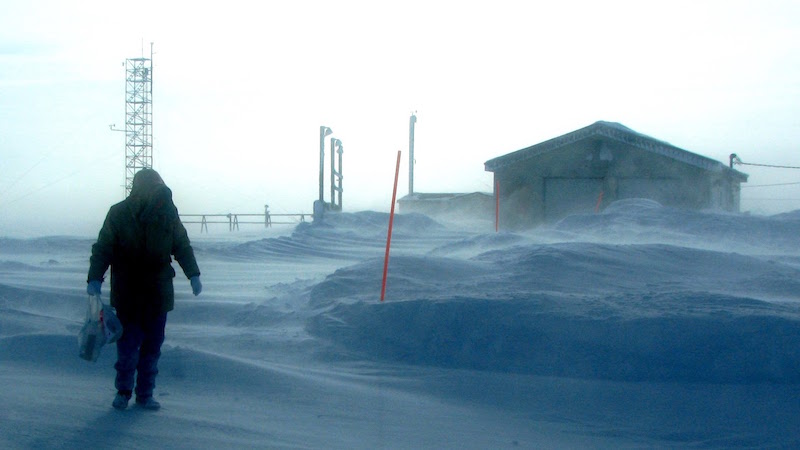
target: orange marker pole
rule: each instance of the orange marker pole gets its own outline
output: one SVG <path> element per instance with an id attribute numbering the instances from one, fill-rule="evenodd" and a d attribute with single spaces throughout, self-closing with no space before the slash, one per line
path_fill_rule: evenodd
<path id="1" fill-rule="evenodd" d="M 388 231 L 384 266 L 383 273 L 383 277 L 380 300 L 382 303 L 384 300 L 387 280 L 389 256 L 394 214 L 396 198 L 401 156 L 401 151 L 398 151 L 397 158 L 396 169 L 390 214 Z"/>
<path id="2" fill-rule="evenodd" d="M 593 212 L 597 213 L 599 212 L 602 202 L 604 193 L 605 192 L 601 191 L 598 197 L 596 204 L 595 211 Z"/>

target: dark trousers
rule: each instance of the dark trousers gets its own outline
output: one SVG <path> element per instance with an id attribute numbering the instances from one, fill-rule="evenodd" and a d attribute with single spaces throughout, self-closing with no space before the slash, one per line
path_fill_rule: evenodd
<path id="1" fill-rule="evenodd" d="M 117 360 L 115 367 L 117 373 L 115 383 L 116 390 L 131 393 L 134 389 L 134 377 L 136 378 L 135 391 L 137 397 L 143 398 L 152 396 L 155 385 L 155 379 L 158 372 L 157 364 L 161 353 L 161 347 L 164 341 L 167 313 L 150 318 L 131 317 L 124 314 L 118 314 L 123 327 L 123 334 L 117 342 Z"/>

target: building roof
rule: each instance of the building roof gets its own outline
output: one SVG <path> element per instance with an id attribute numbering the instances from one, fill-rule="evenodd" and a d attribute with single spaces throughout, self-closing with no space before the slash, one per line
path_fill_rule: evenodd
<path id="1" fill-rule="evenodd" d="M 709 171 L 728 171 L 732 177 L 746 183 L 748 175 L 730 168 L 718 161 L 679 148 L 668 143 L 634 131 L 623 125 L 615 122 L 598 121 L 591 125 L 563 135 L 505 155 L 490 160 L 485 162 L 485 170 L 492 172 L 514 165 L 521 162 L 583 140 L 601 138 L 623 143 L 639 149 L 660 155 Z"/>

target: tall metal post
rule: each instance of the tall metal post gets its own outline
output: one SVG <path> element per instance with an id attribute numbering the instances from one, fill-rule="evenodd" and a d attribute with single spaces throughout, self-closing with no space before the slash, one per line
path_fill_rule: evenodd
<path id="1" fill-rule="evenodd" d="M 409 195 L 414 194 L 414 136 L 416 119 L 416 115 L 412 114 L 410 118 L 409 133 Z"/>
<path id="2" fill-rule="evenodd" d="M 338 180 L 338 188 L 337 186 L 338 194 L 338 201 L 337 206 L 340 211 L 342 210 L 343 181 L 342 157 L 343 151 L 343 146 L 340 141 L 339 147 L 337 151 L 338 155 L 338 170 L 337 174 Z"/>
<path id="3" fill-rule="evenodd" d="M 336 201 L 336 180 L 335 151 L 336 148 L 339 143 L 338 139 L 331 137 L 330 140 L 330 200 L 331 206 L 335 211 Z"/>
<path id="4" fill-rule="evenodd" d="M 152 43 L 150 58 L 134 58 L 126 60 L 126 119 L 125 132 L 126 136 L 125 183 L 125 197 L 129 195 L 135 173 L 144 168 L 152 168 L 153 164 L 152 127 Z"/>
<path id="5" fill-rule="evenodd" d="M 330 159 L 330 169 L 331 183 L 330 187 L 331 193 L 330 201 L 332 210 L 341 210 L 342 190 L 342 159 L 343 147 L 341 139 L 331 138 L 330 143 L 330 150 L 331 154 Z M 338 170 L 337 168 L 335 156 L 338 152 Z M 338 201 L 337 198 L 337 192 L 338 194 Z"/>
<path id="6" fill-rule="evenodd" d="M 319 197 L 318 201 L 324 205 L 324 159 L 325 137 L 332 134 L 332 130 L 328 127 L 324 126 L 320 126 L 320 153 L 319 176 Z"/>

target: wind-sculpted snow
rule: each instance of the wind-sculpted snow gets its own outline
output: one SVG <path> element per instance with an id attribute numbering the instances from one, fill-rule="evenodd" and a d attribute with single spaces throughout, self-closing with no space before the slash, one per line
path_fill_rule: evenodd
<path id="1" fill-rule="evenodd" d="M 51 237 L 31 238 L 25 239 L 0 237 L 0 255 L 9 254 L 32 253 L 43 254 L 65 252 L 82 252 L 88 257 L 92 245 L 95 240 L 84 238 L 61 236 L 49 236 Z"/>
<path id="2" fill-rule="evenodd" d="M 499 278 L 497 284 L 530 292 L 548 291 L 581 294 L 603 294 L 611 292 L 633 292 L 670 291 L 681 289 L 739 293 L 787 300 L 800 298 L 800 270 L 780 263 L 776 259 L 659 244 L 602 244 L 575 242 L 546 245 L 530 245 L 488 252 L 478 256 L 474 260 L 490 263 L 498 268 Z"/>
<path id="3" fill-rule="evenodd" d="M 7 272 L 25 271 L 30 272 L 39 272 L 47 270 L 42 267 L 15 261 L 0 261 L 0 274 Z"/>
<path id="4" fill-rule="evenodd" d="M 323 223 L 304 223 L 294 228 L 191 235 L 202 274 L 204 292 L 196 298 L 176 262 L 175 311 L 170 311 L 156 394 L 163 407 L 155 416 L 136 410 L 112 411 L 115 347 L 105 347 L 96 365 L 77 358 L 77 336 L 86 308 L 86 273 L 92 240 L 66 237 L 0 240 L 0 448 L 103 447 L 180 448 L 754 448 L 798 448 L 800 437 L 800 281 L 800 212 L 769 217 L 677 211 L 641 199 L 614 203 L 600 214 L 571 216 L 557 224 L 525 231 L 494 231 L 493 224 L 441 224 L 418 214 L 395 216 L 385 301 L 380 301 L 389 214 L 376 212 L 327 214 Z M 106 274 L 102 297 L 108 300 L 110 274 Z"/>
<path id="5" fill-rule="evenodd" d="M 339 259 L 352 261 L 375 257 L 383 254 L 386 244 L 389 215 L 385 213 L 368 212 L 346 214 L 333 213 L 326 215 L 323 222 L 306 222 L 299 224 L 291 235 L 247 242 L 232 246 L 199 247 L 212 255 L 235 259 L 262 259 L 266 258 L 295 260 L 306 258 Z M 452 232 L 426 216 L 415 214 L 396 214 L 393 226 L 393 239 L 395 251 L 429 249 L 443 242 L 451 242 L 455 236 L 464 236 L 464 233 Z"/>
<path id="6" fill-rule="evenodd" d="M 543 294 L 504 300 L 489 300 L 481 298 L 452 298 L 445 301 L 417 300 L 379 304 L 372 303 L 340 304 L 309 322 L 309 331 L 350 349 L 356 349 L 366 357 L 396 362 L 457 368 L 631 381 L 660 381 L 757 383 L 761 382 L 800 383 L 800 315 L 795 308 L 789 309 L 750 299 L 699 293 L 686 292 L 674 295 L 587 297 L 560 297 Z"/>
<path id="7" fill-rule="evenodd" d="M 39 289 L 29 288 L 18 288 L 0 284 L 0 324 L 12 312 L 47 318 L 53 318 L 54 322 L 59 324 L 68 323 L 64 320 L 80 320 L 85 313 L 86 296 L 76 289 L 71 292 L 56 293 Z M 7 333 L 7 329 L 0 326 L 0 335 Z"/>
<path id="8" fill-rule="evenodd" d="M 800 215 L 788 213 L 774 216 L 762 216 L 714 212 L 699 212 L 665 207 L 651 200 L 641 199 L 628 199 L 613 203 L 600 213 L 568 216 L 553 226 L 553 230 L 574 233 L 583 238 L 597 239 L 609 242 L 664 242 L 747 252 L 778 253 L 794 253 L 796 246 L 795 236 L 800 229 Z"/>
<path id="9" fill-rule="evenodd" d="M 308 223 L 303 227 L 298 228 L 297 233 L 320 231 L 325 229 L 342 230 L 356 230 L 363 233 L 385 238 L 390 214 L 372 211 L 363 211 L 352 213 L 339 213 L 327 214 L 321 224 L 316 228 L 314 223 Z M 433 230 L 442 230 L 443 226 L 429 217 L 421 214 L 412 213 L 410 214 L 396 214 L 394 219 L 393 230 L 399 233 L 423 233 Z"/>
<path id="10" fill-rule="evenodd" d="M 800 270 L 766 258 L 659 244 L 603 244 L 580 242 L 507 246 L 508 239 L 492 242 L 497 248 L 467 260 L 427 255 L 391 259 L 386 304 L 376 303 L 381 274 L 379 260 L 339 269 L 311 290 L 311 306 L 324 309 L 308 321 L 308 330 L 315 335 L 373 358 L 426 365 L 622 380 L 669 380 L 731 382 L 799 382 L 800 374 Z"/>
<path id="11" fill-rule="evenodd" d="M 430 256 L 419 257 L 409 256 L 398 256 L 390 259 L 391 267 L 386 296 L 395 300 L 408 300 L 423 297 L 431 299 L 451 298 L 460 294 L 474 293 L 484 277 L 490 278 L 497 273 L 491 266 L 483 263 Z M 310 303 L 312 307 L 322 307 L 331 305 L 337 302 L 375 301 L 380 298 L 382 278 L 383 260 L 373 259 L 360 264 L 340 269 L 312 288 L 310 294 Z"/>
<path id="12" fill-rule="evenodd" d="M 430 251 L 430 255 L 435 255 L 452 257 L 467 258 L 474 256 L 492 249 L 500 249 L 512 247 L 520 244 L 529 241 L 528 237 L 518 234 L 504 232 L 498 233 L 478 234 L 445 244 Z"/>

